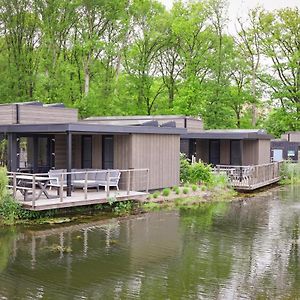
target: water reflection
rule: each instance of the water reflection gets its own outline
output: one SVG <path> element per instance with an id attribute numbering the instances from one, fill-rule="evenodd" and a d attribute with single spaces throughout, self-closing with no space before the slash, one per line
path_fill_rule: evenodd
<path id="1" fill-rule="evenodd" d="M 123 220 L 114 219 L 69 226 L 52 226 L 38 230 L 30 228 L 20 229 L 2 229 L 0 235 L 0 298 L 7 299 L 180 299 L 241 299 L 258 299 L 273 298 L 294 299 L 300 297 L 299 230 L 300 215 L 299 186 L 274 190 L 242 202 L 205 204 L 193 209 L 182 209 L 176 212 L 164 212 L 152 213 Z"/>

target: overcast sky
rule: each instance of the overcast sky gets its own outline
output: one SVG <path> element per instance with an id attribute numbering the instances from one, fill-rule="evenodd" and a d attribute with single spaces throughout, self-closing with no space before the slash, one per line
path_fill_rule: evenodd
<path id="1" fill-rule="evenodd" d="M 268 10 L 272 10 L 285 7 L 296 7 L 296 6 L 300 7 L 300 0 L 228 0 L 230 4 L 229 3 L 229 8 L 228 13 L 230 21 L 228 25 L 229 25 L 229 31 L 233 33 L 235 29 L 234 23 L 237 17 L 242 17 L 242 18 L 246 16 L 248 10 L 257 6 L 257 5 L 261 5 L 263 7 Z M 173 0 L 159 0 L 169 9 L 172 7 Z"/>

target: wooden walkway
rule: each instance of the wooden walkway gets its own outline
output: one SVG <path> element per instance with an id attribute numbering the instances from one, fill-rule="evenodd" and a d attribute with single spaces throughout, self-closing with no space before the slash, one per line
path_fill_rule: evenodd
<path id="1" fill-rule="evenodd" d="M 230 182 L 234 189 L 242 191 L 250 191 L 267 186 L 274 183 L 278 182 L 280 179 L 280 162 L 274 162 L 274 163 L 258 165 L 244 166 L 217 165 L 214 170 L 219 173 L 226 173 L 228 177 Z"/>
<path id="2" fill-rule="evenodd" d="M 125 191 L 111 191 L 108 199 L 107 194 L 104 190 L 99 192 L 89 191 L 87 194 L 87 199 L 85 199 L 85 195 L 83 191 L 78 190 L 73 192 L 72 191 L 72 196 L 68 197 L 64 196 L 61 202 L 60 197 L 49 199 L 45 197 L 41 197 L 33 202 L 33 200 L 25 201 L 21 193 L 18 193 L 16 199 L 21 204 L 23 208 L 34 211 L 50 210 L 51 209 L 67 208 L 81 206 L 100 204 L 130 200 L 142 200 L 147 197 L 148 193 L 144 192 L 130 191 L 129 194 Z M 57 193 L 54 191 L 48 192 L 54 196 Z"/>

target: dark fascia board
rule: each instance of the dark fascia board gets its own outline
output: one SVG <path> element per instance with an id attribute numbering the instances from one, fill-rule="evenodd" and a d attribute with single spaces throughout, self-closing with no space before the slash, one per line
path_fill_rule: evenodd
<path id="1" fill-rule="evenodd" d="M 92 124 L 78 123 L 70 123 L 66 124 L 24 124 L 4 125 L 0 125 L 0 132 L 9 133 L 64 133 L 68 132 L 79 133 L 93 133 L 128 134 L 132 133 L 149 134 L 168 134 L 181 135 L 186 133 L 186 129 L 182 128 L 157 127 L 149 126 L 131 126 L 109 125 Z"/>
<path id="2" fill-rule="evenodd" d="M 248 140 L 255 140 L 259 139 L 266 140 L 270 140 L 274 137 L 273 136 L 268 134 L 261 134 L 254 132 L 218 132 L 202 131 L 204 132 L 194 133 L 188 133 L 181 136 L 182 138 L 187 139 L 227 139 Z"/>
<path id="3" fill-rule="evenodd" d="M 98 116 L 90 117 L 82 120 L 80 120 L 84 122 L 99 121 L 122 121 L 126 120 L 126 121 L 130 120 L 137 121 L 141 121 L 146 120 L 144 121 L 151 120 L 163 120 L 168 119 L 173 120 L 186 119 L 191 120 L 202 121 L 202 119 L 198 117 L 187 116 L 183 115 L 159 115 L 143 116 L 138 116 L 134 115 L 136 116 L 117 116 L 97 117 Z"/>

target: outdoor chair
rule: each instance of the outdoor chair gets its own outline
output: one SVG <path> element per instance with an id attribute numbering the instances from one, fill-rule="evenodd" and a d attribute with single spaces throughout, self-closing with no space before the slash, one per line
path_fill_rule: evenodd
<path id="1" fill-rule="evenodd" d="M 105 171 L 97 173 L 97 177 L 96 180 L 99 186 L 104 186 L 106 192 L 107 188 L 107 184 L 110 187 L 116 187 L 117 191 L 119 191 L 119 187 L 118 186 L 121 174 L 122 173 L 118 170 L 109 170 Z M 107 172 L 109 172 L 109 179 L 108 181 L 110 182 L 107 182 Z"/>
<path id="2" fill-rule="evenodd" d="M 67 172 L 66 169 L 57 169 L 53 170 L 49 170 L 48 175 L 50 179 L 50 185 L 49 183 L 50 190 L 53 188 L 57 189 L 57 192 L 61 186 L 62 175 L 63 174 L 63 179 L 62 185 L 64 190 L 66 187 L 67 189 L 67 174 L 64 174 L 62 173 L 66 173 Z M 73 185 L 71 180 L 72 191 L 73 189 Z"/>

